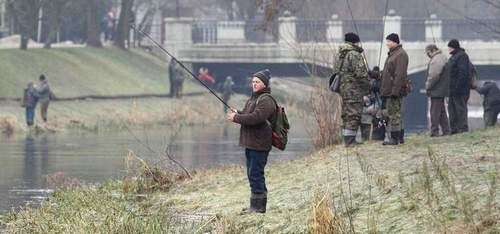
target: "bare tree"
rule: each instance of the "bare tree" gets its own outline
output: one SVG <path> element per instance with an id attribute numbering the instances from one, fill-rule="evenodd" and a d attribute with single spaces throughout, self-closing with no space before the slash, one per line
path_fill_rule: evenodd
<path id="1" fill-rule="evenodd" d="M 28 48 L 28 44 L 30 39 L 34 36 L 39 7 L 40 7 L 40 0 L 7 0 L 7 7 L 11 12 L 11 16 L 13 17 L 21 37 L 20 44 L 20 49 L 25 50 Z"/>
<path id="2" fill-rule="evenodd" d="M 134 3 L 134 0 L 122 0 L 121 3 L 121 9 L 117 30 L 117 37 L 115 41 L 115 45 L 122 49 L 126 49 L 126 44 L 124 42 L 129 41 L 130 21 L 134 20 L 133 19 L 133 16 L 132 7 Z"/>
<path id="3" fill-rule="evenodd" d="M 100 7 L 101 0 L 88 0 L 87 5 L 87 39 L 87 46 L 100 48 L 102 45 L 99 35 L 100 34 L 99 25 L 99 14 L 98 14 Z"/>

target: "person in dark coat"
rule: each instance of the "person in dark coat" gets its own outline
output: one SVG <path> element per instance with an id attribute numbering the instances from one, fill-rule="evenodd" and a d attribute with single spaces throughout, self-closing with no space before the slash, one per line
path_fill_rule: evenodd
<path id="1" fill-rule="evenodd" d="M 500 112 L 500 91 L 496 83 L 491 81 L 487 81 L 480 87 L 474 87 L 479 94 L 483 95 L 483 106 L 484 112 L 483 116 L 484 124 L 486 128 L 488 127 L 495 126 L 497 122 L 498 115 Z"/>
<path id="2" fill-rule="evenodd" d="M 451 135 L 468 131 L 468 109 L 467 104 L 469 99 L 472 82 L 472 74 L 473 68 L 468 55 L 463 48 L 461 48 L 458 40 L 454 39 L 447 44 L 451 55 L 448 61 L 448 65 L 450 70 L 450 93 L 448 105 L 449 118 L 451 131 Z"/>
<path id="3" fill-rule="evenodd" d="M 405 93 L 405 84 L 407 81 L 407 71 L 409 60 L 408 55 L 400 43 L 399 36 L 393 32 L 386 37 L 386 45 L 389 50 L 388 56 L 385 62 L 381 77 L 381 86 L 380 93 L 382 97 L 382 107 L 384 114 L 388 119 L 388 126 L 391 136 L 390 141 L 382 143 L 385 145 L 397 145 L 404 142 L 403 115 L 402 106 Z"/>
<path id="4" fill-rule="evenodd" d="M 24 90 L 23 105 L 25 108 L 26 122 L 28 127 L 30 128 L 34 125 L 35 109 L 38 102 L 38 93 L 36 90 L 33 82 L 29 82 Z"/>
<path id="5" fill-rule="evenodd" d="M 170 96 L 173 97 L 180 98 L 182 95 L 183 83 L 186 75 L 184 71 L 178 63 L 173 59 L 172 59 L 169 65 L 169 71 L 170 91 Z"/>
<path id="6" fill-rule="evenodd" d="M 243 210 L 243 213 L 265 213 L 267 201 L 267 189 L 265 181 L 264 170 L 267 163 L 267 159 L 272 146 L 272 130 L 269 122 L 272 122 L 275 117 L 276 103 L 270 95 L 271 91 L 269 86 L 270 74 L 269 70 L 263 70 L 254 74 L 252 80 L 252 86 L 253 94 L 246 103 L 242 111 L 232 110 L 227 116 L 227 120 L 241 125 L 240 134 L 240 145 L 245 148 L 247 175 L 251 190 L 250 207 Z"/>
<path id="7" fill-rule="evenodd" d="M 445 106 L 445 97 L 449 97 L 449 73 L 447 65 L 447 56 L 433 44 L 426 46 L 425 52 L 430 59 L 428 66 L 428 74 L 425 86 L 427 95 L 430 99 L 431 103 L 430 111 L 431 129 L 431 137 L 435 137 L 440 135 L 439 130 L 441 127 L 442 135 L 449 135 L 450 131 L 449 122 Z"/>

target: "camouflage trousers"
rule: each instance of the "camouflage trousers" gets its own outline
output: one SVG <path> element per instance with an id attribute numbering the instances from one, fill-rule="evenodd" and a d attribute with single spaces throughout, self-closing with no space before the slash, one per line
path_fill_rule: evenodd
<path id="1" fill-rule="evenodd" d="M 343 102 L 342 105 L 342 113 L 341 115 L 343 123 L 343 129 L 351 130 L 353 131 L 357 131 L 361 124 L 361 119 L 363 108 L 363 103 L 361 102 Z"/>
<path id="2" fill-rule="evenodd" d="M 386 108 L 383 112 L 384 116 L 388 117 L 388 128 L 392 131 L 401 131 L 402 127 L 402 99 L 401 97 L 397 98 L 392 98 L 392 97 L 386 99 Z"/>

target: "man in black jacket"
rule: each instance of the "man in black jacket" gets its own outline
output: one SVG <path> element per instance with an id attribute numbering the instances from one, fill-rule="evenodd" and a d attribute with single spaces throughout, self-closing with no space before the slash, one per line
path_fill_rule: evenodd
<path id="1" fill-rule="evenodd" d="M 472 83 L 472 73 L 473 67 L 464 49 L 460 47 L 458 40 L 452 39 L 448 44 L 449 51 L 451 56 L 448 62 L 450 73 L 450 93 L 448 107 L 451 135 L 468 131 L 468 112 L 467 103 L 470 95 L 470 91 Z"/>
<path id="2" fill-rule="evenodd" d="M 484 112 L 483 116 L 485 127 L 495 126 L 497 122 L 498 115 L 500 112 L 500 90 L 495 82 L 488 81 L 481 87 L 475 87 L 478 93 L 483 94 L 483 106 Z"/>

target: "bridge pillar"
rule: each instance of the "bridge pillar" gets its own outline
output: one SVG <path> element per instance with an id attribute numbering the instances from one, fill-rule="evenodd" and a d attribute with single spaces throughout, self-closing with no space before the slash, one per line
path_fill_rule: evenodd
<path id="1" fill-rule="evenodd" d="M 401 27 L 402 17 L 397 15 L 396 14 L 396 10 L 392 9 L 388 11 L 388 15 L 384 17 L 384 40 L 387 35 L 388 35 L 392 33 L 395 33 L 399 35 L 401 41 L 402 37 L 401 32 Z M 384 62 L 387 57 L 388 50 L 386 46 L 382 46 L 380 68 L 383 69 L 384 63 Z"/>
<path id="2" fill-rule="evenodd" d="M 279 44 L 282 45 L 292 45 L 296 44 L 297 40 L 296 37 L 296 17 L 292 17 L 289 12 L 285 12 L 284 17 L 280 17 L 279 20 Z"/>
<path id="3" fill-rule="evenodd" d="M 245 41 L 245 22 L 243 21 L 222 21 L 217 23 L 217 42 L 222 44 L 227 43 L 231 44 L 234 43 L 244 43 Z"/>
<path id="4" fill-rule="evenodd" d="M 331 20 L 327 22 L 327 41 L 330 42 L 341 42 L 343 38 L 343 24 L 341 20 L 339 20 L 339 18 L 337 14 L 333 14 L 335 15 L 332 15 Z"/>
<path id="5" fill-rule="evenodd" d="M 434 41 L 438 42 L 442 40 L 442 21 L 437 19 L 437 15 L 435 14 L 430 14 L 430 19 L 425 21 L 425 37 L 427 42 L 434 42 Z"/>
<path id="6" fill-rule="evenodd" d="M 401 39 L 401 24 L 402 18 L 401 16 L 397 16 L 395 10 L 391 9 L 389 11 L 387 16 L 384 16 L 384 23 L 385 21 L 384 28 L 384 37 L 388 35 L 388 34 L 395 33 L 399 35 Z"/>
<path id="7" fill-rule="evenodd" d="M 187 48 L 191 47 L 193 43 L 192 40 L 192 28 L 193 18 L 164 18 L 165 24 L 165 46 L 169 49 L 176 55 L 179 49 Z"/>

